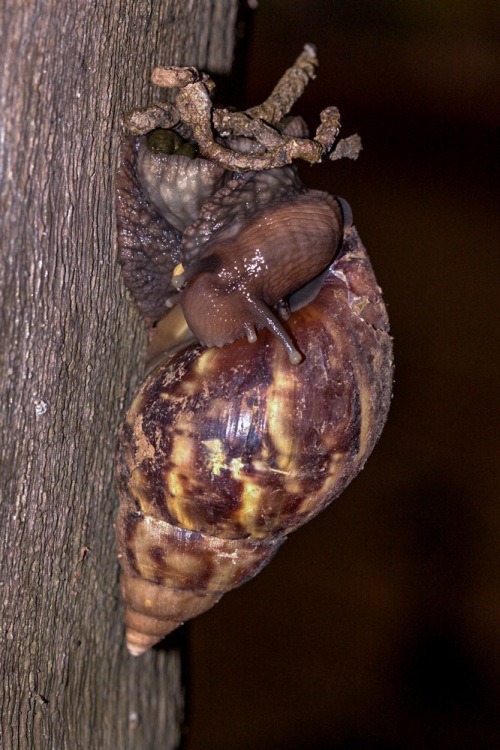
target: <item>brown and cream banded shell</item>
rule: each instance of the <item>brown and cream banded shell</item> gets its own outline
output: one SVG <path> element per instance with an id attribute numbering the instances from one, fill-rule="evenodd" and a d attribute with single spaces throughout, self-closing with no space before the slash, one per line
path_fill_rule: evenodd
<path id="1" fill-rule="evenodd" d="M 117 525 L 128 648 L 133 655 L 141 654 L 185 621 L 211 608 L 224 593 L 250 579 L 270 560 L 288 533 L 307 522 L 333 500 L 360 471 L 381 433 L 389 407 L 392 379 L 392 347 L 386 311 L 368 258 L 354 226 L 346 226 L 340 247 L 315 298 L 292 313 L 286 327 L 303 356 L 301 363 L 292 365 L 282 344 L 267 330 L 262 330 L 253 344 L 242 338 L 225 347 L 207 349 L 195 342 L 175 353 L 149 375 L 137 395 L 120 430 L 117 454 L 117 473 L 121 502 Z"/>

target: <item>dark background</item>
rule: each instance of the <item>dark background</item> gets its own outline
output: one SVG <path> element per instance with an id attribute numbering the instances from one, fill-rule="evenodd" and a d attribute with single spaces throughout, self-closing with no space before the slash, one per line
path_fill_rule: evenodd
<path id="1" fill-rule="evenodd" d="M 385 432 L 363 472 L 330 508 L 291 536 L 269 567 L 242 588 L 227 595 L 218 606 L 183 629 L 189 652 L 189 750 L 232 750 L 500 748 L 499 438 L 497 412 L 499 206 L 496 137 L 499 120 L 499 3 L 476 0 L 378 0 L 262 0 L 255 12 L 243 8 L 232 95 L 239 107 L 259 103 L 308 41 L 318 45 L 319 73 L 296 108 L 315 129 L 320 109 L 335 103 L 343 114 L 343 135 L 359 132 L 365 148 L 358 160 L 301 168 L 305 183 L 347 198 L 385 295 L 395 343 L 396 373 L 393 404 Z"/>

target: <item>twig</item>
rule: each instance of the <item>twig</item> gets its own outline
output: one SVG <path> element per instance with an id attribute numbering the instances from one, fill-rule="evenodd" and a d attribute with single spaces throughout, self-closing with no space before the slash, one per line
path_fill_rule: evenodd
<path id="1" fill-rule="evenodd" d="M 188 126 L 202 156 L 229 170 L 240 171 L 253 170 L 257 171 L 286 165 L 299 158 L 315 164 L 323 159 L 356 158 L 362 148 L 359 136 L 337 141 L 340 128 L 340 113 L 336 107 L 329 107 L 321 112 L 321 122 L 313 139 L 287 135 L 280 131 L 281 122 L 303 92 L 308 82 L 314 78 L 318 63 L 315 47 L 308 43 L 293 65 L 286 71 L 265 102 L 244 112 L 231 112 L 225 109 L 214 109 L 210 97 L 215 83 L 206 75 L 193 68 L 171 66 L 154 68 L 151 80 L 154 84 L 166 88 L 180 88 L 174 104 L 161 104 L 129 114 L 126 124 L 130 133 L 139 134 L 148 132 L 156 127 L 177 127 Z M 241 153 L 219 141 L 226 136 L 241 136 L 252 139 L 256 145 L 252 153 Z"/>
<path id="2" fill-rule="evenodd" d="M 168 129 L 174 127 L 179 122 L 180 118 L 174 105 L 167 103 L 160 103 L 143 109 L 135 109 L 125 114 L 124 119 L 124 124 L 128 132 L 133 135 L 141 135 L 160 127 Z"/>
<path id="3" fill-rule="evenodd" d="M 276 126 L 280 121 L 291 109 L 293 105 L 301 96 L 310 80 L 315 79 L 315 71 L 318 66 L 318 62 L 315 45 L 306 44 L 302 52 L 291 67 L 284 73 L 267 100 L 263 103 L 246 111 L 247 115 L 254 119 L 260 119 Z"/>

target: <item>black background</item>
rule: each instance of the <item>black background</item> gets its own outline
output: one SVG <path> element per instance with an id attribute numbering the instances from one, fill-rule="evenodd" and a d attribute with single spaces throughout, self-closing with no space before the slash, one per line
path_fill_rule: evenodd
<path id="1" fill-rule="evenodd" d="M 393 403 L 385 432 L 363 472 L 330 508 L 291 536 L 272 563 L 257 577 L 182 630 L 189 652 L 187 750 L 232 750 L 500 748 L 500 583 L 498 554 L 500 530 L 498 399 L 498 173 L 494 169 L 500 93 L 498 69 L 500 5 L 479 0 L 378 0 L 262 0 L 254 12 L 243 6 L 231 98 L 240 108 L 261 102 L 307 41 L 317 44 L 320 63 L 317 77 L 295 108 L 315 129 L 320 109 L 335 103 L 343 115 L 343 135 L 359 132 L 365 145 L 359 160 L 300 168 L 305 183 L 346 197 L 386 298 L 395 343 L 396 373 Z"/>

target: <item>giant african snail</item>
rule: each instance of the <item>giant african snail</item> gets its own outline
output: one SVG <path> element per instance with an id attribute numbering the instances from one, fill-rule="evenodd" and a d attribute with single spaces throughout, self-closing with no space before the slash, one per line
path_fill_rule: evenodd
<path id="1" fill-rule="evenodd" d="M 210 608 L 227 591 L 250 579 L 267 563 L 288 533 L 307 521 L 334 499 L 360 470 L 379 437 L 388 412 L 392 379 L 392 348 L 385 308 L 369 261 L 345 202 L 302 186 L 294 166 L 281 165 L 260 171 L 230 171 L 214 161 L 194 156 L 197 143 L 182 123 L 161 131 L 153 127 L 143 127 L 144 135 L 128 135 L 123 144 L 117 178 L 117 217 L 120 260 L 128 286 L 153 328 L 151 354 L 165 351 L 136 396 L 118 435 L 117 472 L 121 501 L 117 529 L 129 652 L 138 655 L 185 621 Z M 238 155 L 263 155 L 262 143 L 237 127 L 235 136 L 216 139 Z M 274 124 L 282 139 L 308 142 L 299 118 Z"/>

